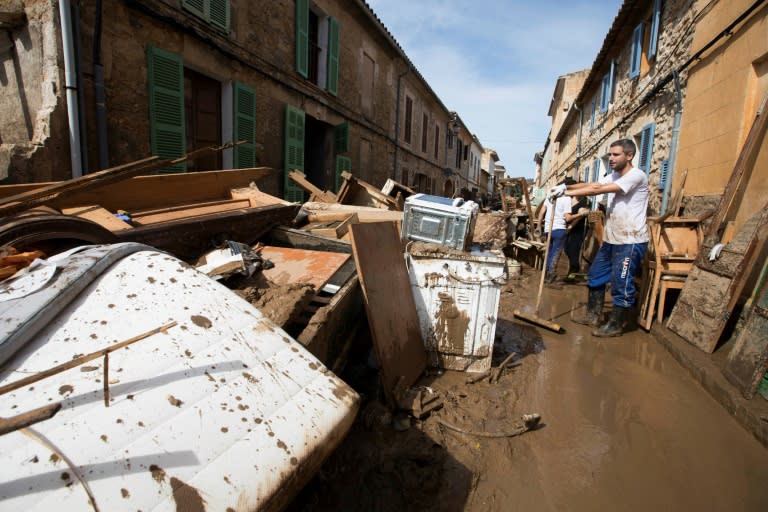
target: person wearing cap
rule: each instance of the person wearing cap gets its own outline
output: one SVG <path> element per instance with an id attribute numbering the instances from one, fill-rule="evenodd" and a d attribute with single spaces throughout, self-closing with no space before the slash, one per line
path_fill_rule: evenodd
<path id="1" fill-rule="evenodd" d="M 549 190 L 549 197 L 607 195 L 606 220 L 602 244 L 588 272 L 588 292 L 587 311 L 584 317 L 573 319 L 578 323 L 600 327 L 592 332 L 593 336 L 604 337 L 619 336 L 627 330 L 636 299 L 635 277 L 647 249 L 649 238 L 646 220 L 649 191 L 646 173 L 631 164 L 636 151 L 636 145 L 632 140 L 624 138 L 613 142 L 609 148 L 609 165 L 613 172 L 603 177 L 596 183 L 578 183 L 571 185 L 558 185 Z M 613 306 L 609 320 L 601 326 L 605 289 L 610 281 Z"/>
<path id="2" fill-rule="evenodd" d="M 543 231 L 546 237 L 551 224 L 552 231 L 549 237 L 550 243 L 549 250 L 545 264 L 545 283 L 551 284 L 555 282 L 557 278 L 555 266 L 558 256 L 564 246 L 567 234 L 565 217 L 566 213 L 570 211 L 570 198 L 562 196 L 553 199 L 547 198 L 544 203 L 538 215 L 539 225 L 543 227 Z M 551 218 L 554 214 L 554 220 Z"/>

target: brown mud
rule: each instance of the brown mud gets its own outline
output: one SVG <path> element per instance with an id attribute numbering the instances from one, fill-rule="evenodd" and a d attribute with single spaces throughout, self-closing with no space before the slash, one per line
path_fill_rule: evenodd
<path id="1" fill-rule="evenodd" d="M 571 309 L 578 311 L 587 297 L 584 285 L 565 285 L 560 289 L 544 288 L 540 316 L 563 325 L 565 333 L 557 334 L 516 319 L 511 312 L 518 308 L 534 314 L 539 273 L 525 267 L 521 277 L 511 279 L 502 292 L 493 361 L 495 366 L 514 351 L 516 367 L 504 370 L 498 382 L 467 384 L 468 374 L 457 372 L 432 372 L 418 383 L 440 392 L 445 406 L 421 421 L 392 414 L 376 400 L 381 391 L 355 384 L 376 370 L 353 368 L 342 376 L 364 395 L 363 411 L 349 435 L 288 509 L 292 511 L 464 511 L 475 512 L 520 510 L 545 511 L 644 510 L 768 510 L 768 452 L 695 382 L 651 335 L 638 329 L 616 339 L 592 338 L 589 328 L 570 322 Z M 516 437 L 489 438 L 458 433 L 441 426 L 440 419 L 469 432 L 509 432 L 520 426 L 522 414 L 541 413 L 541 427 Z M 401 432 L 392 425 L 407 427 Z"/>

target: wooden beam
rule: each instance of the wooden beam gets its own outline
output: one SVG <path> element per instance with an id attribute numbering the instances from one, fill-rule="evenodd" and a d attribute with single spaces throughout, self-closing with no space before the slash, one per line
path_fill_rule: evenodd
<path id="1" fill-rule="evenodd" d="M 125 229 L 132 229 L 132 226 L 126 222 L 118 218 L 112 213 L 98 205 L 90 205 L 71 208 L 65 208 L 61 210 L 61 213 L 74 216 L 92 221 L 112 231 L 119 231 Z"/>

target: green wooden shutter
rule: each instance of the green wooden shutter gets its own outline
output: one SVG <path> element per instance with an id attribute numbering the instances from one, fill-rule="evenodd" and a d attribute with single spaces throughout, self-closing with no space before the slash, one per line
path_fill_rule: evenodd
<path id="1" fill-rule="evenodd" d="M 308 61 L 309 41 L 309 0 L 296 0 L 296 13 L 295 17 L 296 27 L 296 68 L 298 73 L 304 78 L 308 78 L 308 73 L 309 65 Z"/>
<path id="2" fill-rule="evenodd" d="M 256 166 L 255 149 L 255 90 L 247 85 L 238 82 L 234 82 L 233 86 L 234 92 L 234 99 L 233 103 L 234 113 L 234 141 L 247 140 L 244 144 L 237 145 L 234 149 L 234 168 L 250 168 Z"/>
<path id="3" fill-rule="evenodd" d="M 341 185 L 342 179 L 341 173 L 345 171 L 351 172 L 351 158 L 343 156 L 336 156 L 334 192 L 338 192 Z"/>
<path id="4" fill-rule="evenodd" d="M 229 0 L 209 0 L 209 22 L 215 26 L 225 30 L 229 30 L 230 18 L 230 4 Z"/>
<path id="5" fill-rule="evenodd" d="M 284 152 L 284 199 L 293 202 L 303 202 L 304 196 L 303 189 L 294 183 L 288 176 L 289 170 L 298 170 L 304 173 L 304 143 L 305 121 L 305 112 L 286 104 L 285 117 Z"/>
<path id="6" fill-rule="evenodd" d="M 328 39 L 327 83 L 326 88 L 328 92 L 334 95 L 338 94 L 339 57 L 339 22 L 334 18 L 329 16 L 328 21 L 329 28 Z"/>
<path id="7" fill-rule="evenodd" d="M 335 145 L 335 153 L 347 153 L 349 150 L 349 124 L 345 122 L 334 127 Z"/>
<path id="8" fill-rule="evenodd" d="M 206 19 L 205 6 L 205 0 L 182 0 L 181 4 L 183 8 L 203 19 Z"/>
<path id="9" fill-rule="evenodd" d="M 172 159 L 180 157 L 186 154 L 186 143 L 184 101 L 184 86 L 183 61 L 179 56 L 149 45 L 147 53 L 148 71 L 150 133 L 151 153 L 163 159 Z M 186 161 L 160 170 L 157 172 L 186 172 Z"/>

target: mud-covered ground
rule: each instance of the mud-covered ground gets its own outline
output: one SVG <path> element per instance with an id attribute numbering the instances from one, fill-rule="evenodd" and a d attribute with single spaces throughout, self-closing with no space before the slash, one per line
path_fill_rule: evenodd
<path id="1" fill-rule="evenodd" d="M 570 314 L 580 307 L 587 290 L 580 284 L 544 289 L 539 315 L 563 325 L 566 333 L 558 334 L 515 319 L 512 311 L 517 308 L 533 312 L 540 274 L 525 266 L 521 277 L 512 279 L 502 290 L 493 360 L 496 366 L 511 352 L 516 352 L 514 368 L 504 370 L 498 382 L 467 383 L 467 374 L 456 372 L 430 372 L 417 385 L 429 387 L 441 394 L 444 406 L 421 421 L 386 410 L 374 383 L 375 372 L 364 350 L 341 375 L 363 395 L 360 417 L 348 436 L 288 509 L 292 511 L 402 511 L 620 510 L 768 510 L 768 452 L 707 395 L 647 332 L 636 330 L 620 338 L 604 340 L 592 337 L 588 328 L 570 322 Z M 521 415 L 538 412 L 542 418 L 539 428 L 514 437 L 503 437 L 521 426 Z M 444 427 L 445 422 L 467 432 L 461 433 Z"/>

